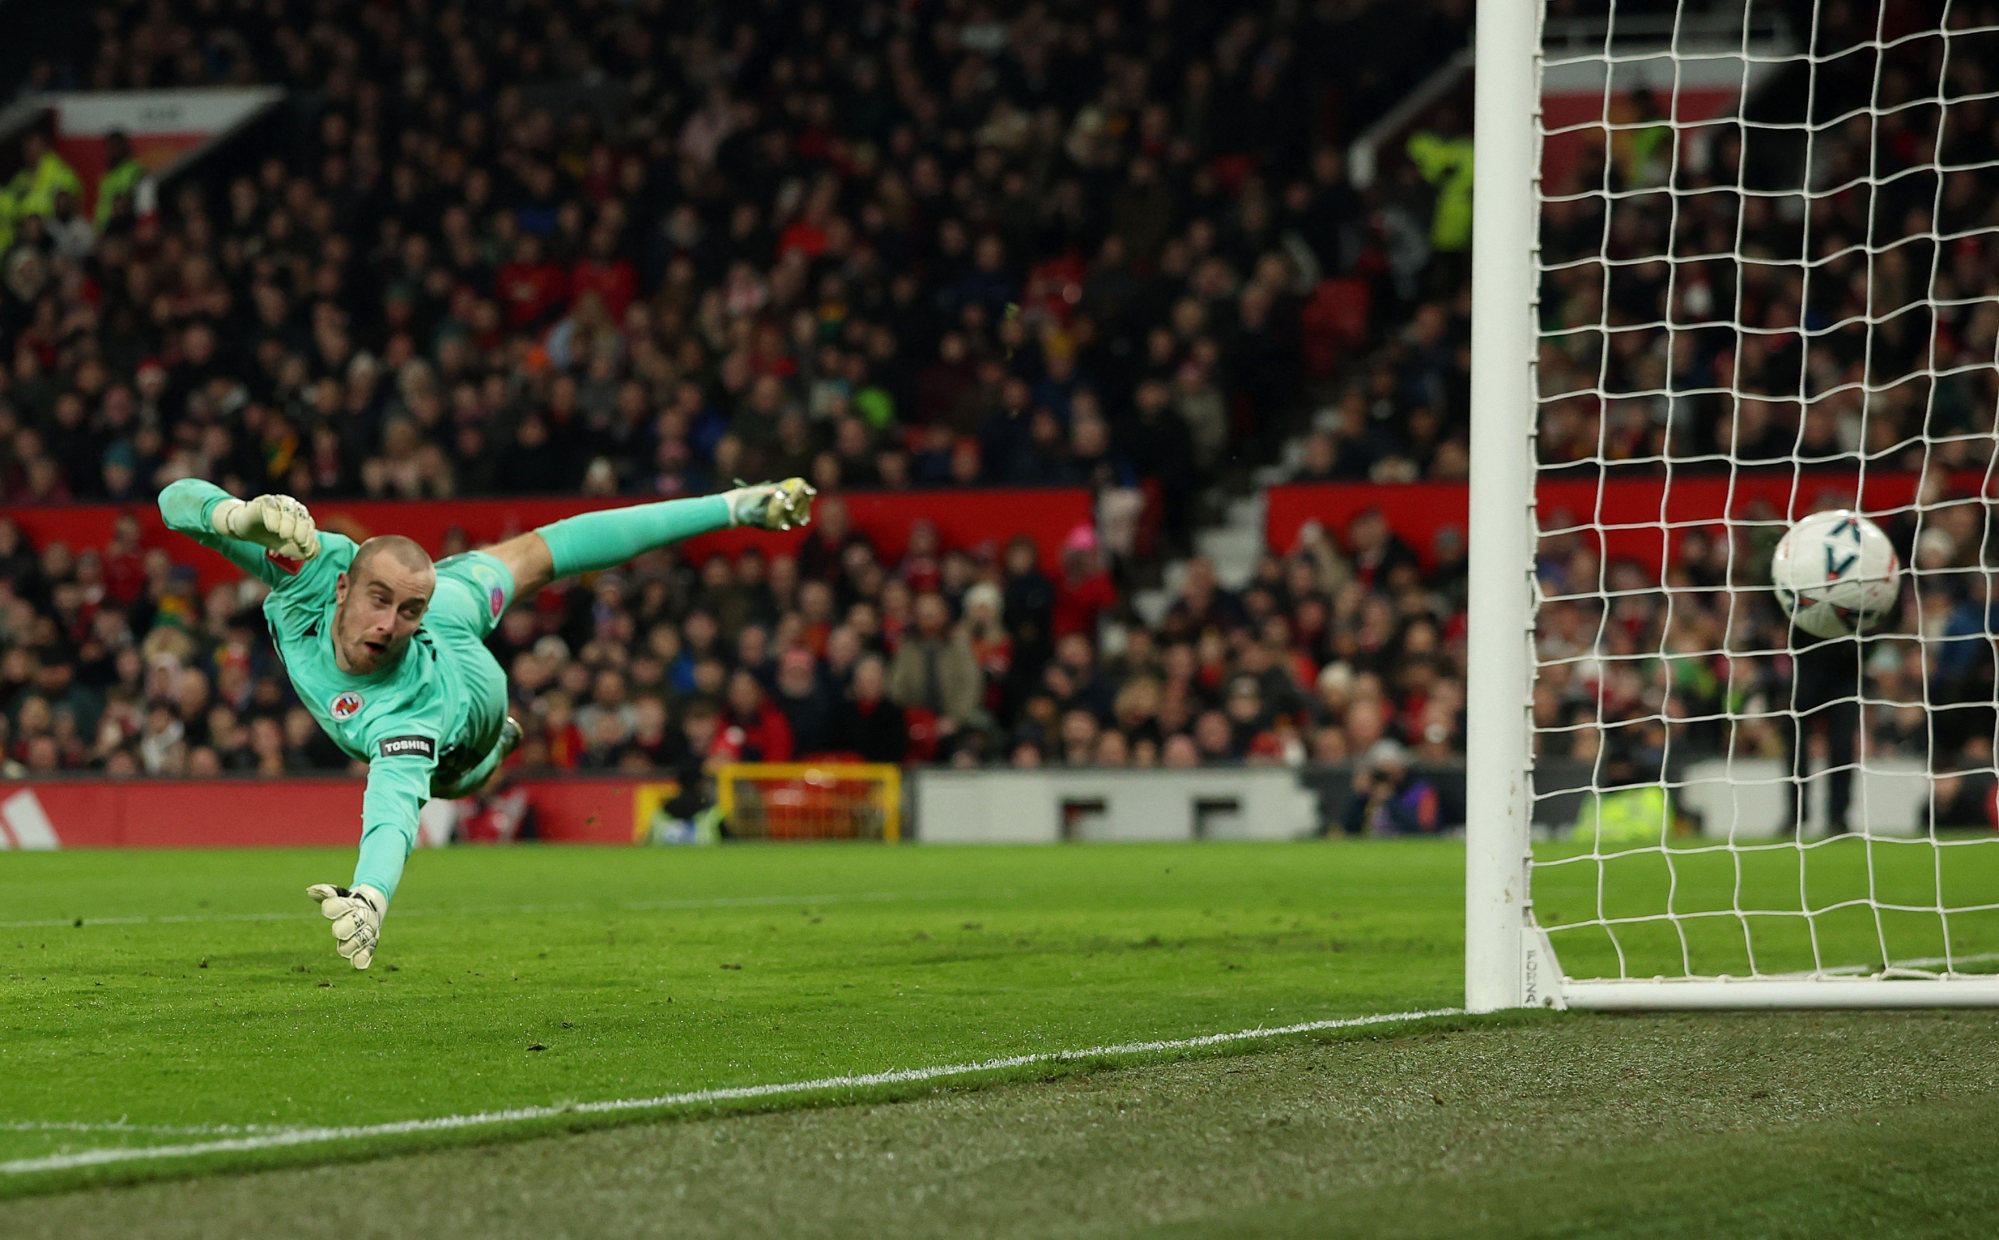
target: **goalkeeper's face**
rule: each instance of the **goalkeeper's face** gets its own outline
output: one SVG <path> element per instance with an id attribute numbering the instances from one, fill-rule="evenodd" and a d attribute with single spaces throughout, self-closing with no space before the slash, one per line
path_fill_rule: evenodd
<path id="1" fill-rule="evenodd" d="M 435 572 L 428 565 L 416 568 L 387 555 L 377 555 L 357 571 L 341 575 L 337 582 L 334 640 L 339 663 L 346 672 L 371 674 L 399 661 L 422 622 L 436 584 Z"/>

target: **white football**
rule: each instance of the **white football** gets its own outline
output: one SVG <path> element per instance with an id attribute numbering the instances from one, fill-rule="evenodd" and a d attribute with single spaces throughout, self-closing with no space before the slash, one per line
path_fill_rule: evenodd
<path id="1" fill-rule="evenodd" d="M 1892 612 L 1900 594 L 1900 561 L 1887 535 L 1867 517 L 1845 509 L 1817 512 L 1794 523 L 1776 547 L 1771 564 L 1772 587 L 1779 602 L 1799 629 L 1816 637 L 1840 637 L 1862 632 Z"/>

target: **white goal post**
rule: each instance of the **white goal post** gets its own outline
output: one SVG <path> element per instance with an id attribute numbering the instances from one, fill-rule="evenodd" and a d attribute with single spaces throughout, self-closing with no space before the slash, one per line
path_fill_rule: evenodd
<path id="1" fill-rule="evenodd" d="M 1827 5 L 1647 3 L 1619 30 L 1618 0 L 1596 0 L 1596 36 L 1546 32 L 1542 0 L 1478 0 L 1476 50 L 1467 752 L 1466 1006 L 1472 1013 L 1527 1006 L 1609 1009 L 1999 1006 L 1999 712 L 1988 698 L 1999 598 L 1994 328 L 1999 314 L 1999 5 L 1862 0 L 1858 34 L 1820 26 Z M 1859 508 L 1892 532 L 1907 564 L 1902 610 L 1875 634 L 1823 643 L 1789 630 L 1768 589 L 1768 549 L 1789 522 L 1825 506 Z M 1794 111 L 1751 114 L 1760 89 L 1775 84 Z M 1963 817 L 1984 795 L 1991 826 Z"/>

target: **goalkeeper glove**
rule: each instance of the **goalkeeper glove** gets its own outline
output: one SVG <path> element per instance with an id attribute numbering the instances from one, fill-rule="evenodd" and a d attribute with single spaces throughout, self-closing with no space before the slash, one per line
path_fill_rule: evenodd
<path id="1" fill-rule="evenodd" d="M 775 483 L 744 485 L 725 493 L 732 526 L 751 526 L 774 531 L 788 530 L 809 525 L 811 520 L 811 504 L 818 491 L 802 478 L 794 477 Z"/>
<path id="2" fill-rule="evenodd" d="M 216 505 L 211 514 L 211 523 L 217 534 L 261 545 L 283 557 L 308 561 L 319 553 L 319 539 L 311 514 L 300 501 L 287 495 L 268 494 L 246 501 L 229 498 Z"/>
<path id="3" fill-rule="evenodd" d="M 387 897 L 372 887 L 363 884 L 351 890 L 334 885 L 317 884 L 308 888 L 307 896 L 319 902 L 320 910 L 332 923 L 331 928 L 339 955 L 350 960 L 355 969 L 368 969 L 379 937 L 381 924 L 386 910 Z"/>

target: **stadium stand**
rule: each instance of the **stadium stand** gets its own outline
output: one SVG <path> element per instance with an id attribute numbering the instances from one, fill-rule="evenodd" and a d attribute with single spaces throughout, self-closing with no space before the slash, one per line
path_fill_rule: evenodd
<path id="1" fill-rule="evenodd" d="M 1231 592 L 1196 557 L 1162 623 L 1148 628 L 1123 601 L 1226 495 L 1305 430 L 1301 479 L 1461 478 L 1468 393 L 1462 241 L 1449 226 L 1459 136 L 1444 126 L 1363 195 L 1346 181 L 1343 147 L 1457 44 L 1452 6 L 1037 5 L 1006 21 L 990 6 L 628 4 L 359 6 L 225 1 L 103 5 L 87 53 L 37 70 L 36 82 L 97 88 L 275 82 L 291 89 L 295 131 L 250 161 L 173 182 L 143 217 L 129 200 L 10 206 L 0 319 L 0 498 L 9 508 L 77 501 L 143 501 L 177 476 L 316 499 L 524 494 L 673 497 L 744 478 L 803 472 L 826 489 L 1079 485 L 1147 514 L 1117 533 L 1080 528 L 1061 549 L 927 543 L 886 564 L 858 537 L 808 544 L 798 558 L 655 556 L 511 618 L 497 638 L 533 734 L 517 761 L 562 769 L 668 765 L 703 751 L 804 752 L 833 716 L 864 719 L 876 753 L 940 762 L 1170 763 L 1349 759 L 1393 738 L 1432 758 L 1456 754 L 1461 730 L 1462 573 L 1421 563 L 1373 518 L 1309 534 Z M 127 531 L 106 547 L 31 546 L 0 520 L 0 688 L 10 763 L 115 774 L 311 770 L 339 763 L 287 698 L 245 587 L 198 591 L 193 573 Z M 1339 84 L 1300 69 L 1359 43 L 1371 55 Z"/>

